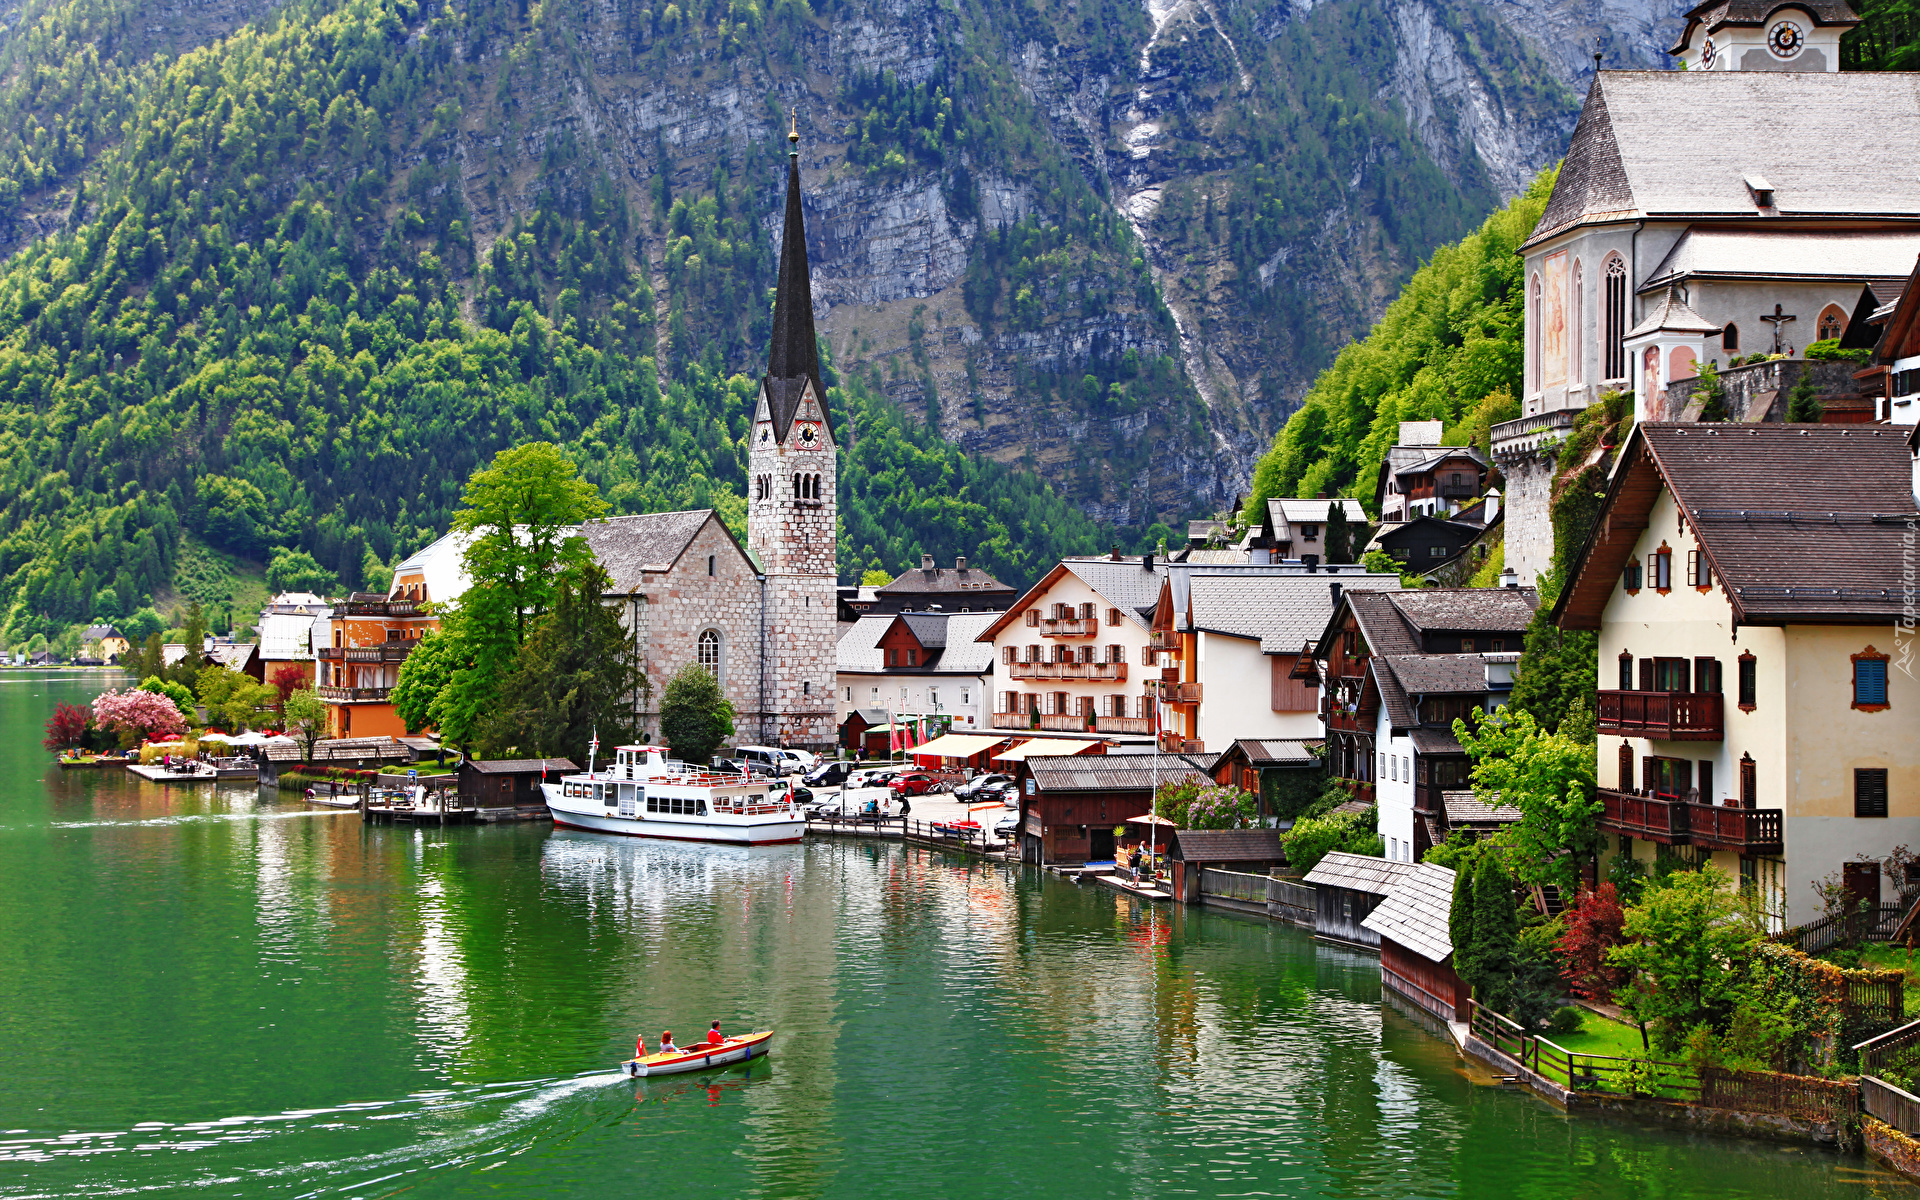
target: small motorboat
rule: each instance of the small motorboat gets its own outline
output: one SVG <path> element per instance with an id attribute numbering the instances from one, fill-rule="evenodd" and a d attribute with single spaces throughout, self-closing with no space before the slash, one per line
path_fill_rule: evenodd
<path id="1" fill-rule="evenodd" d="M 666 1053 L 657 1053 L 625 1061 L 621 1067 L 628 1076 L 637 1078 L 690 1072 L 740 1063 L 768 1054 L 774 1030 L 767 1030 L 729 1039 L 717 1045 L 701 1042 Z"/>

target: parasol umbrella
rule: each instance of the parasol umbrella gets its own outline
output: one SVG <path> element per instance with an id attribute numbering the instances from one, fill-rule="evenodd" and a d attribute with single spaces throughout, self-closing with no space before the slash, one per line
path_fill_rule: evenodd
<path id="1" fill-rule="evenodd" d="M 1150 813 L 1125 819 L 1125 823 L 1143 823 L 1161 826 L 1173 827 L 1175 823 L 1170 820 Z"/>

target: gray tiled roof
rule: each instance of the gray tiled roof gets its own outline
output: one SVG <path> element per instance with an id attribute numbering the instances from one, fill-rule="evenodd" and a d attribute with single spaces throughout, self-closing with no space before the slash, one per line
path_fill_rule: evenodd
<path id="1" fill-rule="evenodd" d="M 1669 286 L 1666 295 L 1649 309 L 1647 316 L 1626 335 L 1631 338 L 1659 331 L 1665 331 L 1689 334 L 1710 334 L 1719 332 L 1722 327 L 1710 323 L 1679 298 L 1676 287 Z"/>
<path id="2" fill-rule="evenodd" d="M 1157 783 L 1192 781 L 1208 786 L 1214 781 L 1183 757 L 1161 754 L 1157 770 L 1148 755 L 1120 755 L 1045 756 L 1027 760 L 1037 790 L 1044 792 L 1105 791 L 1139 791 L 1145 805 Z"/>
<path id="3" fill-rule="evenodd" d="M 894 580 L 876 589 L 876 594 L 887 596 L 910 595 L 915 596 L 949 594 L 965 595 L 984 592 L 1014 593 L 1018 590 L 977 568 L 970 566 L 966 568 L 914 567 L 904 571 Z"/>
<path id="4" fill-rule="evenodd" d="M 1181 862 L 1260 863 L 1278 863 L 1285 859 L 1278 837 L 1278 830 L 1269 828 L 1230 830 L 1175 830 L 1170 836 L 1170 856 Z"/>
<path id="5" fill-rule="evenodd" d="M 1859 231 L 1750 229 L 1690 226 L 1641 286 L 1643 291 L 1691 276 L 1838 279 L 1866 281 L 1905 279 L 1920 252 L 1920 230 L 1883 230 Z"/>
<path id="6" fill-rule="evenodd" d="M 1457 755 L 1465 753 L 1450 728 L 1421 726 L 1412 728 L 1407 732 L 1416 752 L 1423 755 Z"/>
<path id="7" fill-rule="evenodd" d="M 946 646 L 935 667 L 939 673 L 964 674 L 983 674 L 991 672 L 994 666 L 995 648 L 992 642 L 980 642 L 976 640 L 1000 614 L 996 612 L 946 614 Z"/>
<path id="8" fill-rule="evenodd" d="M 975 640 L 1001 614 L 996 612 L 970 613 L 925 613 L 866 615 L 860 618 L 841 636 L 836 649 L 836 670 L 849 673 L 876 674 L 892 671 L 929 675 L 982 675 L 993 670 L 994 644 Z M 896 619 L 904 621 L 924 646 L 937 653 L 929 667 L 887 668 L 878 642 Z"/>
<path id="9" fill-rule="evenodd" d="M 1376 592 L 1347 593 L 1348 606 L 1370 650 L 1376 655 L 1420 652 L 1420 644 L 1393 601 L 1395 593 L 1390 589 Z"/>
<path id="10" fill-rule="evenodd" d="M 1426 473 L 1437 469 L 1448 460 L 1463 457 L 1471 460 L 1484 469 L 1490 465 L 1477 448 L 1470 446 L 1417 448 L 1427 451 L 1426 456 L 1412 461 L 1407 465 L 1395 468 L 1395 475 Z"/>
<path id="11" fill-rule="evenodd" d="M 118 630 L 110 624 L 102 625 L 89 625 L 83 631 L 81 640 L 89 642 L 98 641 L 108 638 L 122 636 Z"/>
<path id="12" fill-rule="evenodd" d="M 1148 570 L 1136 556 L 1115 561 L 1108 557 L 1063 559 L 1062 565 L 1130 619 L 1143 626 L 1147 623 L 1138 615 L 1141 609 L 1151 607 L 1158 599 L 1166 569 L 1163 561 L 1156 559 L 1154 569 Z"/>
<path id="13" fill-rule="evenodd" d="M 1452 952 L 1449 925 L 1455 871 L 1430 863 L 1409 864 L 1412 868 L 1378 906 L 1361 922 L 1362 926 L 1435 962 L 1443 962 Z"/>
<path id="14" fill-rule="evenodd" d="M 1538 603 L 1537 591 L 1532 588 L 1429 588 L 1390 593 L 1386 598 L 1414 630 L 1449 632 L 1485 632 L 1523 634 Z M 1376 652 L 1391 653 L 1396 652 L 1373 642 Z"/>
<path id="15" fill-rule="evenodd" d="M 595 556 L 610 578 L 610 591 L 624 593 L 645 587 L 644 573 L 669 570 L 708 519 L 718 519 L 710 509 L 611 517 L 586 523 L 581 532 Z"/>
<path id="16" fill-rule="evenodd" d="M 923 647 L 932 650 L 944 650 L 947 643 L 947 613 L 902 613 L 899 618 Z"/>
<path id="17" fill-rule="evenodd" d="M 1188 584 L 1194 626 L 1199 629 L 1248 637 L 1259 637 L 1263 653 L 1297 653 L 1321 633 L 1334 609 L 1332 585 L 1355 591 L 1398 590 L 1402 585 L 1396 575 L 1343 573 L 1338 576 L 1291 574 L 1216 576 L 1196 574 Z"/>
<path id="18" fill-rule="evenodd" d="M 839 638 L 836 651 L 836 670 L 845 672 L 876 673 L 884 670 L 883 656 L 878 646 L 879 639 L 892 624 L 894 615 L 863 615 Z"/>
<path id="19" fill-rule="evenodd" d="M 1595 77 L 1551 197 L 1529 240 L 1538 240 L 1584 220 L 1703 216 L 1759 217 L 1744 177 L 1757 172 L 1772 184 L 1778 214 L 1920 216 L 1920 174 L 1910 171 L 1860 171 L 1859 146 L 1833 133 L 1837 129 L 1873 129 L 1877 145 L 1910 145 L 1920 139 L 1920 78 L 1905 72 L 1601 71 Z M 1711 138 L 1675 138 L 1674 114 L 1685 113 L 1689 128 L 1713 130 Z"/>
<path id="20" fill-rule="evenodd" d="M 1424 654 L 1387 656 L 1384 661 L 1406 692 L 1417 694 L 1445 694 L 1484 693 L 1487 689 L 1484 658 L 1477 654 Z"/>
<path id="21" fill-rule="evenodd" d="M 1449 824 L 1481 824 L 1492 823 L 1509 824 L 1519 822 L 1525 814 L 1515 806 L 1502 804 L 1489 804 L 1481 800 L 1469 789 L 1442 792 L 1442 799 Z"/>
<path id="22" fill-rule="evenodd" d="M 567 758 L 538 758 L 529 759 L 495 760 L 483 761 L 471 760 L 464 765 L 481 774 L 523 774 L 537 772 L 579 771 L 580 767 Z"/>
<path id="23" fill-rule="evenodd" d="M 1378 895 L 1387 895 L 1416 865 L 1378 857 L 1335 851 L 1329 853 L 1304 878 L 1304 882 L 1317 886 L 1331 886 Z"/>
<path id="24" fill-rule="evenodd" d="M 1279 739 L 1240 739 L 1234 744 L 1241 747 L 1251 765 L 1264 766 L 1311 765 L 1321 762 L 1320 757 L 1314 754 L 1310 747 L 1321 744 L 1317 741 Z"/>

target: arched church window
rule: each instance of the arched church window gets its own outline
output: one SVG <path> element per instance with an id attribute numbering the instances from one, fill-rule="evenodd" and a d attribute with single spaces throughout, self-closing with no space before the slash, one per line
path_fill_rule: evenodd
<path id="1" fill-rule="evenodd" d="M 711 672 L 718 679 L 721 668 L 721 635 L 717 630 L 709 629 L 699 633 L 697 644 L 699 665 Z"/>
<path id="2" fill-rule="evenodd" d="M 1829 304 L 1822 312 L 1817 323 L 1817 331 L 1819 340 L 1836 340 L 1842 336 L 1847 321 L 1838 306 Z"/>
<path id="3" fill-rule="evenodd" d="M 1544 333 L 1542 306 L 1542 286 L 1539 276 L 1535 274 L 1530 281 L 1526 322 L 1527 331 L 1526 344 L 1526 387 L 1529 393 L 1538 391 L 1540 387 L 1540 348 Z"/>
<path id="4" fill-rule="evenodd" d="M 1624 261 L 1618 254 L 1611 254 L 1604 263 L 1605 293 L 1604 330 L 1604 377 L 1609 380 L 1622 380 L 1628 376 L 1628 364 L 1623 342 L 1627 329 L 1627 282 Z"/>
<path id="5" fill-rule="evenodd" d="M 1739 351 L 1739 333 L 1736 323 L 1727 323 L 1722 332 L 1722 347 L 1725 352 L 1731 353 Z"/>

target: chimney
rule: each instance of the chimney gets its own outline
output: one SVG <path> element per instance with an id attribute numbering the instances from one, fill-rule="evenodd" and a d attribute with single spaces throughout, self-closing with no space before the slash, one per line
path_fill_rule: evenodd
<path id="1" fill-rule="evenodd" d="M 1152 571 L 1154 566 L 1154 554 L 1150 552 L 1141 555 L 1141 564 L 1143 568 L 1148 571 Z"/>
<path id="2" fill-rule="evenodd" d="M 1110 545 L 1110 561 L 1117 562 L 1121 560 L 1122 556 L 1120 548 L 1117 544 Z"/>
<path id="3" fill-rule="evenodd" d="M 1306 554 L 1301 556 L 1301 561 L 1305 566 L 1308 573 L 1316 573 L 1320 559 L 1318 555 L 1312 554 Z"/>
<path id="4" fill-rule="evenodd" d="M 1333 604 L 1337 607 L 1341 601 L 1343 588 L 1341 583 L 1336 581 L 1329 582 L 1330 593 Z"/>
<path id="5" fill-rule="evenodd" d="M 1490 526 L 1498 519 L 1501 509 L 1501 494 L 1498 488 L 1492 488 L 1486 493 L 1483 514 L 1485 524 Z"/>
<path id="6" fill-rule="evenodd" d="M 956 571 L 965 573 L 968 569 L 967 564 L 967 558 L 964 556 L 958 556 L 956 559 Z"/>
<path id="7" fill-rule="evenodd" d="M 936 569 L 934 559 L 931 554 L 923 554 L 922 558 L 921 569 L 925 572 L 931 573 Z"/>

